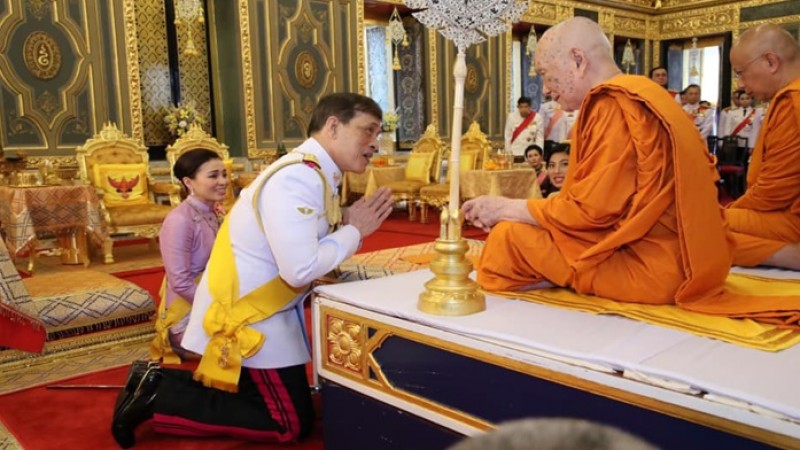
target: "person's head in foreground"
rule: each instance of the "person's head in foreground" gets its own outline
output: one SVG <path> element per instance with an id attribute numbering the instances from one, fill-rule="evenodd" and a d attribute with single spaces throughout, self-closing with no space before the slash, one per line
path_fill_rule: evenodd
<path id="1" fill-rule="evenodd" d="M 449 448 L 449 450 L 639 450 L 653 450 L 657 448 L 639 438 L 613 427 L 578 419 L 558 418 L 542 418 L 540 419 L 523 419 L 502 424 L 496 429 L 483 434 L 467 438 Z"/>
<path id="2" fill-rule="evenodd" d="M 361 173 L 365 171 L 371 157 L 378 151 L 380 135 L 382 130 L 382 111 L 380 107 L 375 101 L 368 97 L 353 93 L 338 93 L 325 96 L 320 100 L 312 114 L 311 120 L 308 127 L 307 134 L 319 142 L 326 150 L 340 170 Z"/>
<path id="3" fill-rule="evenodd" d="M 521 96 L 517 102 L 517 106 L 519 113 L 522 118 L 526 117 L 530 114 L 531 110 L 531 105 L 532 103 L 530 97 Z"/>
<path id="4" fill-rule="evenodd" d="M 730 54 L 731 66 L 739 87 L 743 89 L 755 99 L 763 101 L 771 99 L 779 90 L 787 85 L 800 74 L 800 47 L 789 32 L 777 25 L 771 24 L 764 24 L 753 27 L 742 33 L 732 47 Z"/>
<path id="5" fill-rule="evenodd" d="M 666 67 L 662 66 L 658 66 L 651 69 L 650 74 L 650 79 L 666 89 L 668 85 L 668 73 Z"/>
<path id="6" fill-rule="evenodd" d="M 200 148 L 184 152 L 177 160 L 173 168 L 173 175 L 181 184 L 188 195 L 205 203 L 212 205 L 225 199 L 226 191 L 229 182 L 226 169 L 223 162 L 218 154 L 212 150 Z"/>
<path id="7" fill-rule="evenodd" d="M 537 144 L 532 144 L 525 149 L 525 158 L 530 167 L 538 171 L 542 168 L 544 162 L 543 157 L 543 151 Z"/>
<path id="8" fill-rule="evenodd" d="M 544 34 L 537 44 L 535 65 L 537 73 L 541 75 L 543 80 L 543 93 L 550 96 L 568 111 L 579 109 L 584 98 L 592 87 L 621 73 L 613 60 L 610 43 L 597 23 L 582 17 L 576 17 L 554 26 Z"/>

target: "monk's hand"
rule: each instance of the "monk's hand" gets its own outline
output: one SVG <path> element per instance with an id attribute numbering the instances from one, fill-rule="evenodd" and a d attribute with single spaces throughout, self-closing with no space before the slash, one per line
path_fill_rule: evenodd
<path id="1" fill-rule="evenodd" d="M 357 228 L 360 234 L 361 238 L 368 236 L 378 229 L 385 219 L 389 216 L 392 211 L 394 202 L 391 196 L 391 192 L 387 187 L 382 187 L 369 197 L 365 196 L 353 203 L 346 211 L 343 218 L 343 223 L 351 225 Z"/>
<path id="2" fill-rule="evenodd" d="M 513 221 L 532 224 L 537 224 L 528 211 L 527 207 L 526 200 L 516 199 L 510 199 L 505 197 L 495 196 L 481 196 L 464 203 L 462 207 L 464 218 L 475 226 L 488 232 L 495 225 L 501 221 Z"/>

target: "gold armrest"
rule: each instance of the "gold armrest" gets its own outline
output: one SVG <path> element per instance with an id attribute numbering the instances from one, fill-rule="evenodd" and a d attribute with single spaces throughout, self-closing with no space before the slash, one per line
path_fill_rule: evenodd
<path id="1" fill-rule="evenodd" d="M 180 194 L 181 190 L 179 186 L 172 184 L 160 182 L 149 183 L 149 188 L 154 194 L 175 195 Z"/>

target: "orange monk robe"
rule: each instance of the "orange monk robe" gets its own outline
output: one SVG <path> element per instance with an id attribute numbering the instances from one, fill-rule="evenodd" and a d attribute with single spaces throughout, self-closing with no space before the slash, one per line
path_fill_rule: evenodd
<path id="1" fill-rule="evenodd" d="M 681 108 L 656 84 L 643 77 L 620 75 L 594 88 L 584 101 L 572 144 L 569 171 L 560 195 L 543 200 L 528 200 L 528 209 L 540 226 L 503 222 L 494 227 L 486 242 L 479 265 L 478 281 L 487 290 L 520 290 L 544 280 L 587 294 L 623 301 L 657 304 L 674 304 L 699 312 L 735 316 L 778 316 L 777 322 L 797 321 L 800 297 L 773 297 L 768 299 L 727 292 L 723 288 L 732 260 L 732 241 L 716 198 L 716 172 L 703 140 Z"/>
<path id="2" fill-rule="evenodd" d="M 735 240 L 734 264 L 748 266 L 758 265 L 788 243 L 800 242 L 800 77 L 775 94 L 771 101 L 753 151 L 747 175 L 748 188 L 744 195 L 729 205 L 725 212 Z"/>
<path id="3" fill-rule="evenodd" d="M 540 227 L 513 223 L 502 223 L 495 227 L 487 240 L 480 266 L 479 282 L 489 290 L 515 290 L 545 279 L 580 292 L 618 300 L 649 303 L 673 303 L 677 294 L 696 296 L 721 289 L 731 263 L 722 214 L 717 205 L 714 183 L 715 172 L 704 143 L 683 110 L 656 84 L 642 77 L 618 76 L 592 89 L 584 101 L 572 141 L 569 171 L 560 195 L 544 200 L 529 200 L 528 208 Z M 497 261 L 498 256 L 510 254 L 511 262 Z M 703 239 L 695 235 L 697 230 L 703 230 Z M 679 238 L 681 233 L 688 234 L 684 242 Z"/>

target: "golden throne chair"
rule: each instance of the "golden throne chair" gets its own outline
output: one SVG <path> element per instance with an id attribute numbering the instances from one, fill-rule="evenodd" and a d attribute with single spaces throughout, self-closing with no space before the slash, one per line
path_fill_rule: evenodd
<path id="1" fill-rule="evenodd" d="M 460 171 L 474 170 L 481 169 L 484 163 L 489 157 L 491 149 L 491 144 L 484 133 L 480 129 L 478 122 L 473 121 L 466 132 L 462 137 L 461 141 L 460 162 Z M 420 216 L 420 220 L 423 224 L 428 222 L 428 204 L 437 208 L 441 208 L 449 203 L 450 182 L 450 176 L 453 168 L 448 165 L 446 178 L 446 182 L 434 185 L 421 187 L 419 195 Z"/>
<path id="2" fill-rule="evenodd" d="M 170 177 L 172 184 L 176 186 L 179 190 L 175 195 L 170 197 L 170 204 L 177 205 L 181 200 L 180 194 L 181 184 L 172 174 L 173 168 L 178 158 L 187 151 L 202 148 L 214 151 L 219 155 L 223 162 L 227 171 L 228 183 L 226 190 L 226 196 L 223 205 L 227 212 L 235 201 L 233 177 L 233 163 L 229 155 L 229 147 L 221 143 L 207 133 L 198 124 L 192 124 L 187 132 L 166 148 L 166 156 L 170 169 Z"/>
<path id="3" fill-rule="evenodd" d="M 420 190 L 423 187 L 438 183 L 441 170 L 443 150 L 445 146 L 438 134 L 434 124 L 430 124 L 423 135 L 415 144 L 409 156 L 405 170 L 405 180 L 392 182 L 386 185 L 391 191 L 395 202 L 407 201 L 410 222 L 416 220 L 416 211 Z"/>
<path id="4" fill-rule="evenodd" d="M 123 133 L 113 123 L 107 123 L 100 132 L 75 150 L 81 179 L 85 184 L 94 186 L 100 199 L 101 209 L 109 230 L 109 237 L 103 244 L 105 263 L 114 263 L 112 236 L 133 235 L 150 239 L 150 244 L 153 248 L 163 220 L 173 207 L 155 203 L 155 194 L 164 194 L 173 197 L 179 192 L 179 187 L 164 183 L 153 183 L 150 175 L 147 148 Z"/>

